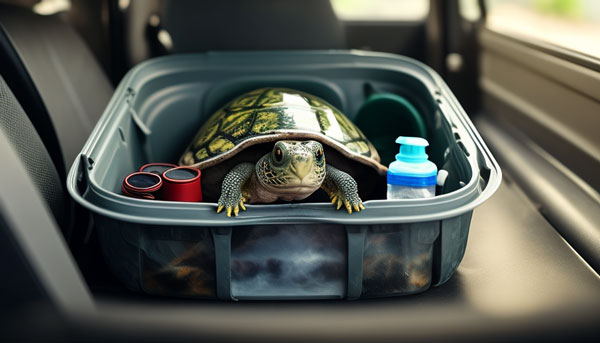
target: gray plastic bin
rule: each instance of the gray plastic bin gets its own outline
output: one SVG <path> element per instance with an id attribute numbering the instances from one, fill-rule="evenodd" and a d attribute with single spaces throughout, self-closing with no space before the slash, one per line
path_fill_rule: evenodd
<path id="1" fill-rule="evenodd" d="M 152 294 L 224 299 L 300 299 L 377 297 L 416 293 L 444 283 L 453 275 L 464 254 L 473 209 L 491 196 L 501 183 L 501 170 L 455 98 L 440 77 L 429 68 L 413 60 L 395 55 L 354 51 L 312 51 L 308 52 L 216 53 L 162 57 L 137 65 L 121 82 L 101 119 L 68 174 L 68 190 L 76 201 L 91 211 L 107 264 L 128 288 Z M 124 177 L 147 162 L 175 162 L 203 122 L 220 106 L 232 98 L 249 90 L 266 86 L 281 86 L 300 90 L 320 97 L 342 110 L 351 120 L 368 95 L 366 88 L 402 95 L 420 111 L 427 125 L 431 160 L 450 173 L 440 196 L 427 199 L 389 201 L 373 199 L 365 202 L 366 210 L 350 215 L 344 211 L 336 211 L 330 203 L 302 203 L 247 205 L 248 210 L 233 219 L 216 213 L 216 204 L 156 201 L 131 198 L 121 195 L 120 186 Z"/>

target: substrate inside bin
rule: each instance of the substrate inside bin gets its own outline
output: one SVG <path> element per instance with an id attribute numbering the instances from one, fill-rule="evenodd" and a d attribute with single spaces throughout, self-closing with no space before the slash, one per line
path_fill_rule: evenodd
<path id="1" fill-rule="evenodd" d="M 419 223 L 395 225 L 372 225 L 366 233 L 363 263 L 363 281 L 362 296 L 369 297 L 388 296 L 392 294 L 409 294 L 422 291 L 430 287 L 432 275 L 433 244 L 439 234 L 439 226 L 427 223 Z"/>
<path id="2" fill-rule="evenodd" d="M 343 225 L 319 225 L 318 230 L 312 225 L 267 225 L 241 226 L 232 231 L 230 268 L 231 274 L 231 295 L 237 299 L 252 299 L 343 298 L 347 292 L 348 254 L 358 251 L 348 252 L 346 229 Z M 139 286 L 133 284 L 132 289 L 140 288 L 151 294 L 203 298 L 216 298 L 215 248 L 210 228 L 187 228 L 164 226 L 143 226 L 122 227 L 121 236 L 131 236 L 128 243 L 137 246 L 139 264 Z M 376 297 L 415 293 L 428 289 L 432 282 L 433 247 L 440 231 L 439 225 L 428 222 L 407 224 L 370 226 L 365 232 L 362 262 L 362 297 Z M 115 237 L 115 231 L 102 231 L 113 244 L 104 245 L 105 253 L 114 257 L 121 256 L 119 265 L 126 266 L 133 260 L 122 252 L 132 251 Z M 122 278 L 132 280 L 137 271 L 136 265 L 128 268 L 114 270 Z M 135 237 L 135 231 L 140 233 L 139 239 Z"/>
<path id="3" fill-rule="evenodd" d="M 212 298 L 216 297 L 215 288 L 215 251 L 213 241 L 209 230 L 183 230 L 177 227 L 155 226 L 149 226 L 140 231 L 141 235 L 138 245 L 141 274 L 141 286 L 144 291 L 151 294 Z"/>
<path id="4" fill-rule="evenodd" d="M 231 293 L 237 299 L 268 297 L 288 298 L 311 297 L 342 298 L 345 294 L 346 284 L 347 257 L 346 234 L 343 225 L 320 225 L 317 231 L 313 225 L 266 225 L 262 226 L 240 227 L 232 231 L 231 272 Z"/>

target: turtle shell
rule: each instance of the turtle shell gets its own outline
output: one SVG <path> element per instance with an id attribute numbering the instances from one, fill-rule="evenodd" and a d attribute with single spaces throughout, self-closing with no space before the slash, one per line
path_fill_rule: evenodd
<path id="1" fill-rule="evenodd" d="M 232 157 L 247 147 L 257 144 L 276 141 L 284 139 L 291 140 L 313 139 L 334 148 L 345 156 L 354 159 L 372 167 L 384 175 L 388 168 L 380 164 L 380 159 L 376 150 L 361 131 L 340 111 L 320 98 L 303 92 L 282 88 L 261 88 L 246 93 L 236 98 L 221 108 L 206 121 L 180 159 L 179 164 L 202 169 L 210 167 Z"/>

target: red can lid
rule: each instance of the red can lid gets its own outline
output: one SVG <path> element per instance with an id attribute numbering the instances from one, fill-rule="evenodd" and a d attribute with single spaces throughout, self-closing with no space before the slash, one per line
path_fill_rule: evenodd
<path id="1" fill-rule="evenodd" d="M 144 172 L 136 172 L 128 175 L 124 180 L 122 186 L 128 193 L 151 193 L 156 191 L 160 189 L 163 182 L 160 176 L 154 173 Z"/>
<path id="2" fill-rule="evenodd" d="M 180 183 L 186 183 L 193 182 L 200 178 L 202 172 L 198 169 L 187 167 L 176 167 L 163 172 L 162 177 L 165 181 L 169 182 Z"/>

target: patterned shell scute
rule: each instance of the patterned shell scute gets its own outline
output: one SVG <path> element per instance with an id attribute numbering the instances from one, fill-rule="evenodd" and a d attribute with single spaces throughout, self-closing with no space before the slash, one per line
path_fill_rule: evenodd
<path id="1" fill-rule="evenodd" d="M 342 146 L 351 153 L 370 158 L 377 155 L 372 146 L 361 131 L 341 112 L 323 100 L 311 95 L 298 91 L 281 88 L 260 88 L 244 94 L 236 98 L 227 104 L 210 117 L 197 134 L 188 150 L 183 157 L 184 164 L 191 165 L 225 153 L 244 141 L 260 136 L 282 133 L 298 132 L 298 134 L 308 132 L 329 138 Z"/>

